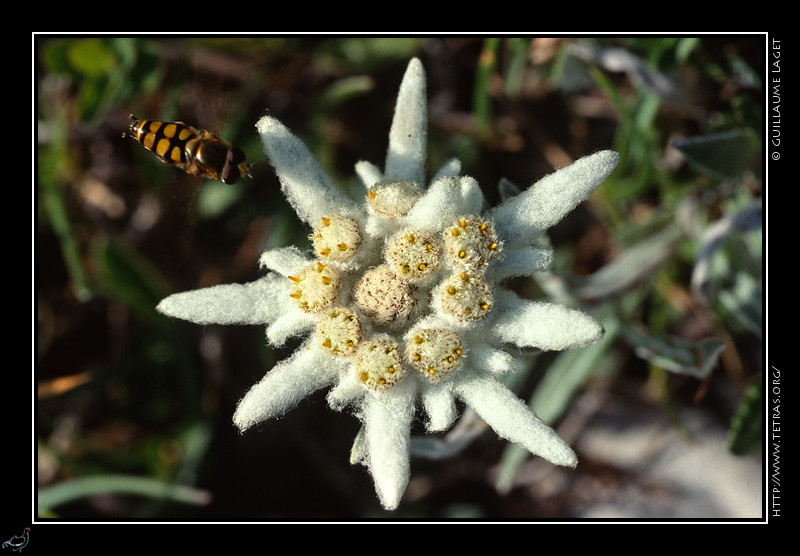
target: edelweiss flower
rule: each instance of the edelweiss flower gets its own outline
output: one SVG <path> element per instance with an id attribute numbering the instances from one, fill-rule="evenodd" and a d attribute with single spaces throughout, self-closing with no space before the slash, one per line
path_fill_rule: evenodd
<path id="1" fill-rule="evenodd" d="M 277 346 L 296 336 L 307 337 L 292 356 L 280 362 L 240 400 L 233 421 L 240 430 L 284 413 L 313 392 L 327 387 L 327 403 L 336 410 L 350 408 L 363 424 L 353 448 L 351 460 L 367 465 L 381 502 L 386 509 L 396 509 L 408 483 L 410 430 L 419 402 L 428 432 L 445 431 L 457 417 L 456 400 L 464 401 L 502 437 L 557 465 L 575 466 L 578 460 L 572 449 L 497 378 L 523 365 L 504 345 L 560 351 L 596 342 L 604 333 L 600 324 L 584 313 L 556 304 L 522 299 L 501 284 L 506 277 L 530 275 L 550 265 L 552 251 L 534 245 L 534 240 L 594 191 L 615 168 L 619 155 L 609 151 L 598 152 L 550 175 L 489 211 L 476 180 L 459 174 L 459 161 L 448 162 L 426 185 L 424 175 L 427 141 L 427 112 L 424 71 L 420 60 L 412 59 L 402 81 L 390 132 L 384 171 L 366 161 L 357 163 L 356 172 L 366 188 L 360 203 L 346 197 L 298 138 L 271 116 L 262 118 L 256 126 L 284 193 L 300 218 L 310 226 L 313 254 L 289 247 L 266 251 L 259 260 L 267 275 L 253 283 L 223 285 L 171 295 L 157 306 L 162 313 L 200 323 L 266 325 L 267 340 Z"/>

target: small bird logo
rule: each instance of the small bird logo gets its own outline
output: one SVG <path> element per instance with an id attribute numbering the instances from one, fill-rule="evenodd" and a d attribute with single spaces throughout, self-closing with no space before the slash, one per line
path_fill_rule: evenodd
<path id="1" fill-rule="evenodd" d="M 30 528 L 26 527 L 22 535 L 12 537 L 8 540 L 3 543 L 3 548 L 10 548 L 15 551 L 21 551 L 27 544 L 29 540 L 29 534 Z"/>

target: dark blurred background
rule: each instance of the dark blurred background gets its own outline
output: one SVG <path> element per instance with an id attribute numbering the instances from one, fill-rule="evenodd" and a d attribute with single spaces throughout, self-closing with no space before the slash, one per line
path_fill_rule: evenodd
<path id="1" fill-rule="evenodd" d="M 477 38 L 36 36 L 34 40 L 35 88 L 35 411 L 38 517 L 80 521 L 137 519 L 221 521 L 354 520 L 376 517 L 425 519 L 760 518 L 762 511 L 762 248 L 761 215 L 765 36 L 759 35 L 680 37 Z M 240 436 L 231 421 L 236 402 L 272 365 L 292 351 L 267 346 L 263 327 L 205 327 L 165 318 L 154 311 L 159 300 L 174 292 L 259 278 L 257 259 L 262 250 L 290 244 L 307 245 L 307 232 L 283 198 L 253 126 L 260 116 L 271 113 L 301 137 L 343 189 L 355 189 L 354 163 L 363 158 L 382 167 L 396 94 L 409 58 L 420 57 L 428 77 L 430 173 L 453 156 L 479 181 L 491 205 L 509 193 L 498 185 L 503 177 L 521 188 L 588 153 L 609 148 L 621 152 L 621 165 L 597 193 L 549 232 L 557 258 L 553 272 L 511 285 L 529 298 L 547 296 L 590 312 L 605 322 L 607 337 L 600 345 L 567 354 L 529 354 L 529 369 L 512 386 L 575 447 L 581 461 L 576 470 L 559 469 L 519 452 L 472 420 L 420 447 L 405 500 L 393 514 L 381 511 L 368 472 L 347 462 L 359 421 L 328 409 L 321 393 L 285 416 Z M 120 137 L 131 113 L 140 118 L 179 120 L 214 131 L 243 149 L 254 166 L 253 177 L 232 186 L 189 176 L 161 162 L 129 138 Z"/>

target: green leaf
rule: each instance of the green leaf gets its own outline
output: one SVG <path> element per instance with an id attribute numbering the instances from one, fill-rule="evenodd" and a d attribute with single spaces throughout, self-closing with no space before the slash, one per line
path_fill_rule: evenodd
<path id="1" fill-rule="evenodd" d="M 646 281 L 660 266 L 666 262 L 673 253 L 683 236 L 682 231 L 676 226 L 668 226 L 662 230 L 644 238 L 624 251 L 618 258 L 579 282 L 575 291 L 582 299 L 594 299 L 607 297 L 628 292 L 635 285 Z"/>
<path id="2" fill-rule="evenodd" d="M 116 54 L 100 38 L 86 38 L 71 43 L 67 51 L 67 58 L 72 68 L 87 76 L 94 77 L 100 77 L 104 76 L 114 67 L 117 62 Z"/>
<path id="3" fill-rule="evenodd" d="M 315 54 L 318 60 L 325 60 L 331 64 L 352 70 L 361 71 L 380 67 L 395 61 L 406 60 L 416 54 L 420 47 L 420 39 L 415 37 L 352 37 L 340 39 L 332 39 L 321 44 Z"/>
<path id="4" fill-rule="evenodd" d="M 38 178 L 37 199 L 44 218 L 58 239 L 63 259 L 70 276 L 76 298 L 81 301 L 89 301 L 93 295 L 93 288 L 83 262 L 74 227 L 67 205 L 64 191 L 72 170 L 68 154 L 67 127 L 66 117 L 61 111 L 51 120 L 52 140 L 49 145 L 42 147 L 38 162 L 37 174 Z"/>
<path id="5" fill-rule="evenodd" d="M 325 89 L 319 102 L 318 110 L 329 110 L 350 100 L 366 94 L 374 90 L 375 86 L 374 80 L 371 76 L 357 75 L 337 80 Z"/>
<path id="6" fill-rule="evenodd" d="M 486 38 L 483 42 L 483 51 L 478 60 L 473 87 L 473 104 L 472 111 L 478 131 L 482 134 L 486 134 L 490 132 L 492 125 L 492 106 L 489 82 L 494 72 L 500 44 L 500 38 Z"/>
<path id="7" fill-rule="evenodd" d="M 244 187 L 236 187 L 216 181 L 206 180 L 202 185 L 198 193 L 197 204 L 197 212 L 199 217 L 203 219 L 210 219 L 218 217 L 240 200 L 243 195 Z"/>
<path id="8" fill-rule="evenodd" d="M 92 252 L 93 262 L 98 271 L 100 285 L 107 295 L 125 304 L 144 319 L 155 322 L 163 322 L 163 317 L 156 312 L 155 308 L 159 301 L 168 295 L 169 289 L 167 284 L 156 267 L 142 255 L 131 248 L 117 242 L 106 240 L 99 240 L 94 244 Z"/>
<path id="9" fill-rule="evenodd" d="M 506 43 L 509 53 L 509 59 L 506 65 L 504 80 L 506 94 L 510 96 L 518 96 L 521 90 L 526 67 L 528 62 L 531 38 L 508 38 Z"/>
<path id="10" fill-rule="evenodd" d="M 625 327 L 622 334 L 632 346 L 637 356 L 650 362 L 658 367 L 674 373 L 689 375 L 701 380 L 707 377 L 716 364 L 725 344 L 723 340 L 715 338 L 705 338 L 698 341 L 692 341 L 677 337 L 662 338 L 642 333 L 631 327 Z"/>
<path id="11" fill-rule="evenodd" d="M 688 59 L 690 55 L 697 47 L 700 42 L 699 37 L 686 37 L 678 40 L 675 49 L 675 57 L 677 62 L 681 63 L 685 63 Z"/>
<path id="12" fill-rule="evenodd" d="M 728 322 L 751 332 L 759 337 L 763 337 L 763 297 L 761 285 L 751 276 L 743 272 L 738 272 L 733 287 L 718 292 L 717 299 Z"/>
<path id="13" fill-rule="evenodd" d="M 361 463 L 367 457 L 367 450 L 365 436 L 365 426 L 362 424 L 354 439 L 351 449 L 350 456 L 350 464 L 356 464 Z"/>
<path id="14" fill-rule="evenodd" d="M 748 389 L 732 421 L 728 439 L 728 448 L 734 455 L 744 455 L 760 448 L 763 428 L 762 410 L 763 388 L 761 376 L 759 376 Z"/>
<path id="15" fill-rule="evenodd" d="M 165 481 L 144 477 L 108 474 L 79 478 L 70 480 L 39 490 L 37 498 L 38 513 L 45 512 L 63 504 L 89 497 L 104 495 L 135 495 L 155 499 L 166 499 L 182 503 L 197 505 L 204 505 L 210 503 L 210 493 L 187 486 L 172 484 Z"/>
<path id="16" fill-rule="evenodd" d="M 196 482 L 201 469 L 207 458 L 213 435 L 212 424 L 204 420 L 199 419 L 190 423 L 182 430 L 179 438 L 181 447 L 181 466 L 175 476 L 180 483 L 191 484 Z"/>
<path id="17" fill-rule="evenodd" d="M 748 129 L 739 129 L 683 139 L 672 142 L 674 146 L 693 164 L 701 170 L 722 179 L 740 177 L 746 170 L 755 170 L 761 157 L 761 150 L 760 141 L 756 133 Z"/>

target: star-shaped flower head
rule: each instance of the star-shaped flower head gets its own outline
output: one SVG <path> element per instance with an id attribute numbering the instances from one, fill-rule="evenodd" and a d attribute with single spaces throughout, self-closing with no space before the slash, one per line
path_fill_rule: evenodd
<path id="1" fill-rule="evenodd" d="M 424 70 L 419 59 L 412 59 L 400 86 L 383 170 L 367 161 L 357 163 L 356 172 L 365 187 L 363 198 L 354 202 L 340 190 L 299 138 L 273 117 L 263 117 L 256 126 L 285 195 L 299 217 L 309 225 L 313 252 L 305 253 L 293 246 L 266 251 L 259 260 L 266 276 L 252 283 L 223 285 L 171 295 L 158 305 L 161 312 L 198 323 L 266 325 L 267 341 L 278 347 L 294 336 L 305 338 L 300 348 L 269 371 L 239 402 L 233 421 L 240 430 L 284 413 L 315 391 L 327 388 L 327 402 L 336 410 L 350 409 L 363 425 L 354 445 L 351 460 L 367 465 L 384 508 L 395 509 L 408 484 L 410 431 L 418 408 L 429 432 L 445 431 L 456 420 L 458 399 L 474 410 L 500 436 L 559 466 L 576 466 L 574 451 L 498 379 L 503 373 L 516 371 L 524 363 L 505 347 L 555 350 L 576 348 L 595 342 L 604 334 L 601 325 L 585 313 L 557 304 L 523 299 L 502 284 L 508 277 L 527 276 L 550 266 L 552 251 L 536 246 L 535 239 L 596 190 L 617 165 L 617 153 L 600 151 L 552 174 L 488 211 L 476 179 L 460 175 L 460 163 L 453 159 L 425 183 L 427 112 Z"/>

